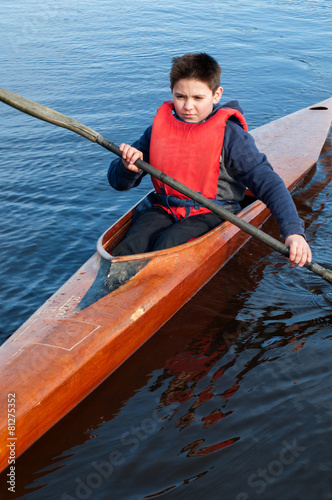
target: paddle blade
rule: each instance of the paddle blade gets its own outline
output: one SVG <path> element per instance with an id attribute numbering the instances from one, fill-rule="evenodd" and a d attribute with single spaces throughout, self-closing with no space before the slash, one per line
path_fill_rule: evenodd
<path id="1" fill-rule="evenodd" d="M 88 139 L 95 143 L 99 134 L 93 130 L 87 127 L 75 120 L 65 115 L 19 95 L 4 89 L 0 88 L 0 100 L 6 104 L 15 108 L 25 113 L 50 123 L 70 130 Z"/>

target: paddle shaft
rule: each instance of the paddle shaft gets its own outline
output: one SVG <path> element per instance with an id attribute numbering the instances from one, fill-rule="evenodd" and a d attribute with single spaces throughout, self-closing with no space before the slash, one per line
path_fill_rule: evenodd
<path id="1" fill-rule="evenodd" d="M 250 224 L 221 206 L 208 199 L 157 169 L 143 160 L 137 160 L 135 163 L 140 169 L 183 194 L 224 219 L 229 221 L 247 233 L 281 254 L 286 257 L 289 257 L 289 248 L 279 241 Z M 64 128 L 66 128 L 92 141 L 97 143 L 121 158 L 122 154 L 118 146 L 104 138 L 100 134 L 65 115 L 45 106 L 25 98 L 12 92 L 0 88 L 0 100 L 9 105 L 23 112 L 40 119 Z M 303 264 L 308 269 L 321 277 L 328 282 L 332 284 L 332 272 L 316 263 L 312 262 Z"/>

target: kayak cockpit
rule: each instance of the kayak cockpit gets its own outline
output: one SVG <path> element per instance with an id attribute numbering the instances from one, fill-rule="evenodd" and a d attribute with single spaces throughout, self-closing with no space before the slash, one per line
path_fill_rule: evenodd
<path id="1" fill-rule="evenodd" d="M 134 213 L 137 207 L 142 204 L 152 191 L 151 191 L 144 197 L 117 222 L 103 233 L 97 241 L 97 252 L 104 260 L 109 261 L 113 260 L 115 257 L 111 255 L 112 250 L 124 237 L 132 224 Z M 240 203 L 242 210 L 238 213 L 241 215 L 242 211 L 254 202 L 256 199 L 249 190 L 247 190 L 244 199 Z M 135 259 L 136 255 L 131 255 L 129 259 Z"/>

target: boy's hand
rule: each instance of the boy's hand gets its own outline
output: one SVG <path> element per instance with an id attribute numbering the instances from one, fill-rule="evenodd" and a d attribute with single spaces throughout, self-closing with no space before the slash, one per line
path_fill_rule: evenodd
<path id="1" fill-rule="evenodd" d="M 134 166 L 135 161 L 139 159 L 143 160 L 143 153 L 135 148 L 127 144 L 122 143 L 119 147 L 122 153 L 122 161 L 124 166 L 129 170 L 135 173 L 140 173 L 142 170 L 135 165 Z"/>
<path id="2" fill-rule="evenodd" d="M 307 262 L 311 262 L 312 257 L 311 250 L 309 246 L 304 237 L 298 234 L 294 234 L 287 237 L 285 241 L 285 245 L 289 247 L 290 253 L 288 260 L 294 267 L 297 263 L 301 267 Z"/>

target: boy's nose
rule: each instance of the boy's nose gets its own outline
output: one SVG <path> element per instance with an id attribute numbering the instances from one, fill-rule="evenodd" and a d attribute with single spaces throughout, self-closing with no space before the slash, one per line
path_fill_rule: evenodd
<path id="1" fill-rule="evenodd" d="M 186 99 L 184 105 L 185 109 L 190 110 L 188 109 L 192 109 L 193 105 L 193 101 L 189 99 Z"/>

